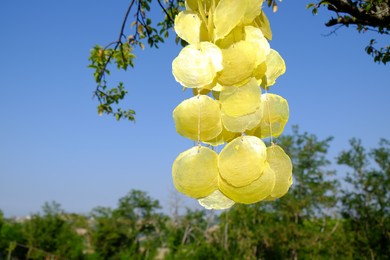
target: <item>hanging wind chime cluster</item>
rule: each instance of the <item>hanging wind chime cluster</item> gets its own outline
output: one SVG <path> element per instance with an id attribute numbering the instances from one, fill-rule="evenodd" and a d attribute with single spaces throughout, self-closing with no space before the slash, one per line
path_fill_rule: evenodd
<path id="1" fill-rule="evenodd" d="M 264 0 L 186 0 L 186 10 L 176 15 L 174 28 L 178 36 L 189 44 L 181 50 L 172 63 L 172 69 L 175 79 L 184 87 L 193 89 L 194 97 L 185 100 L 174 109 L 173 116 L 177 132 L 181 135 L 197 142 L 198 145 L 180 154 L 173 163 L 172 171 L 173 181 L 177 190 L 190 197 L 197 199 L 202 206 L 209 209 L 223 209 L 231 207 L 235 203 L 250 204 L 265 200 L 274 200 L 286 194 L 292 183 L 292 162 L 283 149 L 272 142 L 272 137 L 277 137 L 282 133 L 289 116 L 288 102 L 279 95 L 266 93 L 278 77 L 285 72 L 285 63 L 279 54 L 268 45 L 272 35 L 268 20 L 261 8 Z M 219 154 L 212 147 L 226 144 Z M 267 148 L 262 138 L 271 138 L 271 145 Z"/>

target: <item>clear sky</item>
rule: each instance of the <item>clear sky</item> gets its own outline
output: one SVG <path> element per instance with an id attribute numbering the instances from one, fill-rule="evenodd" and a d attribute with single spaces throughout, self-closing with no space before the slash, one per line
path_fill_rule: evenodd
<path id="1" fill-rule="evenodd" d="M 107 116 L 99 117 L 96 112 L 97 100 L 92 99 L 92 93 L 95 87 L 91 70 L 87 68 L 89 51 L 95 44 L 104 45 L 116 39 L 127 5 L 130 1 L 87 0 L 53 1 L 20 1 L 2 0 L 0 4 L 0 189 L 0 209 L 8 216 L 22 216 L 39 210 L 45 201 L 56 200 L 69 212 L 87 213 L 96 206 L 115 206 L 118 199 L 132 189 L 140 189 L 159 200 L 168 212 L 170 198 L 174 189 L 171 179 L 171 165 L 177 155 L 192 146 L 193 142 L 176 134 L 171 112 L 180 102 L 189 96 L 188 92 L 183 93 L 179 84 L 175 82 L 171 72 L 171 63 L 181 48 L 170 41 L 158 49 L 136 50 L 135 68 L 125 73 L 113 73 L 112 82 L 124 81 L 129 91 L 129 97 L 123 105 L 137 110 L 136 123 L 118 122 Z M 321 138 L 335 136 L 329 155 L 331 159 L 348 146 L 348 140 L 352 137 L 362 138 L 365 147 L 374 147 L 381 137 L 390 139 L 390 72 L 389 67 L 373 63 L 372 58 L 364 53 L 364 48 L 373 35 L 360 35 L 353 29 L 341 29 L 329 37 L 324 37 L 332 30 L 323 25 L 329 15 L 324 8 L 317 17 L 304 8 L 308 1 L 285 0 L 281 4 L 276 15 L 267 10 L 274 36 L 270 46 L 277 50 L 286 61 L 287 71 L 277 82 L 270 91 L 286 98 L 290 106 L 290 120 L 284 133 L 290 133 L 292 125 L 298 124 L 301 130 L 316 134 Z"/>

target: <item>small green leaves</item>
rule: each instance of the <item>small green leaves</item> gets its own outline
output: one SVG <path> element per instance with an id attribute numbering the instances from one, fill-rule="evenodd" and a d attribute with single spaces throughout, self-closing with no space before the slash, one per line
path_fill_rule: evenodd
<path id="1" fill-rule="evenodd" d="M 114 88 L 108 89 L 105 77 L 106 75 L 110 75 L 110 71 L 106 68 L 113 61 L 119 69 L 127 70 L 128 66 L 134 67 L 133 59 L 136 57 L 132 52 L 132 48 L 129 43 L 125 42 L 126 43 L 117 42 L 114 48 L 108 48 L 110 47 L 103 48 L 97 44 L 93 49 L 92 48 L 89 60 L 91 61 L 90 68 L 94 69 L 94 78 L 97 85 L 94 95 L 99 99 L 98 112 L 99 115 L 106 114 L 113 114 L 117 120 L 125 118 L 133 122 L 135 113 L 132 109 L 126 111 L 119 108 L 114 113 L 114 108 L 111 106 L 118 104 L 121 99 L 122 101 L 127 93 L 121 81 L 118 86 Z"/>
<path id="2" fill-rule="evenodd" d="M 113 115 L 118 120 L 125 118 L 134 122 L 135 110 L 125 110 L 119 107 L 115 108 L 112 106 L 117 106 L 125 97 L 127 93 L 122 82 L 116 87 L 110 88 L 107 84 L 106 76 L 110 74 L 109 66 L 116 65 L 118 70 L 127 70 L 129 66 L 134 68 L 134 57 L 133 48 L 138 47 L 144 50 L 146 42 L 151 47 L 158 48 L 159 43 L 163 43 L 165 38 L 169 36 L 168 30 L 173 27 L 174 18 L 181 8 L 185 6 L 183 0 L 165 2 L 158 1 L 159 4 L 165 14 L 166 14 L 162 21 L 155 26 L 152 21 L 147 15 L 151 10 L 151 0 L 140 0 L 131 2 L 128 8 L 122 24 L 118 39 L 104 47 L 97 45 L 91 50 L 89 61 L 90 61 L 89 68 L 94 69 L 94 78 L 97 85 L 93 95 L 98 98 L 99 104 L 97 109 L 100 116 L 104 113 Z M 126 35 L 124 31 L 127 27 L 128 23 L 128 18 L 132 10 L 135 18 L 128 26 L 133 30 L 132 34 Z"/>
<path id="3" fill-rule="evenodd" d="M 375 39 L 371 39 L 369 44 L 365 49 L 366 52 L 373 57 L 374 57 L 374 62 L 382 63 L 385 64 L 388 62 L 390 62 L 390 46 L 386 46 L 379 49 L 375 48 L 374 46 L 377 42 L 376 43 Z"/>

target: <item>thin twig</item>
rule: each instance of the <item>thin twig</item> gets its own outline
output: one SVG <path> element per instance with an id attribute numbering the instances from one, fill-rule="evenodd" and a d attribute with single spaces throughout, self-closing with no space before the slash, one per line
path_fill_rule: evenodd
<path id="1" fill-rule="evenodd" d="M 172 18 L 164 7 L 160 0 L 158 0 L 158 4 L 159 4 L 163 11 L 168 17 L 169 20 L 173 23 L 174 23 L 174 19 Z"/>

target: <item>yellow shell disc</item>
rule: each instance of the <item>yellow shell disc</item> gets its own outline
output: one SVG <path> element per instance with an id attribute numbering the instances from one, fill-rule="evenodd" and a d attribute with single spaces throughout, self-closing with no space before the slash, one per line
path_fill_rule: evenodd
<path id="1" fill-rule="evenodd" d="M 287 154 L 283 150 L 279 145 L 273 145 L 267 148 L 267 161 L 272 169 L 275 173 L 275 186 L 270 195 L 270 199 L 276 199 L 281 197 L 287 193 L 289 189 L 293 182 L 292 179 L 292 164 L 291 160 Z"/>
<path id="2" fill-rule="evenodd" d="M 245 0 L 248 2 L 246 10 L 244 15 L 242 21 L 244 24 L 249 24 L 262 12 L 262 8 L 263 0 Z"/>
<path id="3" fill-rule="evenodd" d="M 262 80 L 265 75 L 267 69 L 266 64 L 266 62 L 264 62 L 262 63 L 256 67 L 253 73 L 253 77 L 255 77 L 258 85 L 262 86 Z"/>
<path id="4" fill-rule="evenodd" d="M 247 41 L 256 43 L 258 45 L 259 59 L 258 63 L 256 64 L 260 64 L 266 60 L 266 55 L 267 55 L 271 52 L 270 46 L 268 41 L 264 36 L 261 30 L 260 29 L 253 26 L 246 26 L 244 27 L 245 33 L 245 40 Z"/>
<path id="5" fill-rule="evenodd" d="M 263 116 L 263 111 L 261 107 L 254 112 L 254 113 L 238 117 L 231 117 L 225 114 L 223 110 L 221 112 L 221 116 L 223 125 L 228 131 L 236 133 L 240 133 L 244 132 L 248 130 L 251 130 L 260 124 L 261 121 Z"/>
<path id="6" fill-rule="evenodd" d="M 172 171 L 173 183 L 178 191 L 190 197 L 197 198 L 207 197 L 210 194 L 217 189 L 218 177 L 218 167 L 217 169 L 218 154 L 207 147 L 202 147 L 200 148 L 196 146 L 180 154 L 173 163 Z"/>
<path id="7" fill-rule="evenodd" d="M 222 131 L 221 115 L 220 110 L 219 103 L 206 95 L 199 95 L 185 100 L 176 107 L 173 112 L 173 117 L 177 132 L 181 135 L 192 140 L 198 140 L 198 135 L 200 131 L 200 140 L 205 141 L 210 140 L 218 136 Z"/>
<path id="8" fill-rule="evenodd" d="M 213 193 L 208 196 L 204 198 L 198 199 L 199 204 L 204 207 L 204 208 L 209 209 L 221 210 L 229 208 L 235 204 L 235 202 L 227 197 L 222 193 L 218 190 L 215 190 Z"/>
<path id="9" fill-rule="evenodd" d="M 250 204 L 258 202 L 268 197 L 271 193 L 274 188 L 275 182 L 275 173 L 266 162 L 263 172 L 260 177 L 248 185 L 241 187 L 235 187 L 229 184 L 220 178 L 218 184 L 220 190 L 228 197 L 234 201 L 238 203 Z"/>
<path id="10" fill-rule="evenodd" d="M 260 15 L 255 18 L 254 23 L 259 29 L 261 29 L 264 35 L 268 40 L 272 40 L 272 30 L 271 30 L 269 21 L 264 12 L 263 10 Z"/>
<path id="11" fill-rule="evenodd" d="M 270 53 L 266 56 L 266 62 L 267 70 L 263 79 L 262 86 L 262 87 L 267 89 L 271 86 L 275 84 L 276 80 L 280 75 L 284 74 L 286 70 L 286 66 L 284 61 L 283 59 L 278 52 L 272 49 L 271 49 Z"/>
<path id="12" fill-rule="evenodd" d="M 255 69 L 259 63 L 259 51 L 258 46 L 256 43 L 245 41 L 240 41 L 233 44 L 227 49 L 222 49 L 223 61 L 223 69 L 220 73 L 218 80 L 219 83 L 224 86 L 237 86 L 242 85 L 249 81 Z"/>
<path id="13" fill-rule="evenodd" d="M 198 1 L 196 0 L 185 0 L 185 4 L 186 10 L 195 11 L 199 10 L 198 9 Z"/>
<path id="14" fill-rule="evenodd" d="M 222 108 L 225 114 L 232 117 L 237 117 L 253 113 L 260 107 L 261 101 L 261 89 L 257 84 L 257 80 L 253 77 L 248 83 L 243 86 L 239 87 L 224 87 L 220 93 L 219 99 Z"/>
<path id="15" fill-rule="evenodd" d="M 220 174 L 224 181 L 235 187 L 240 187 L 248 185 L 258 178 L 259 178 L 263 171 L 265 166 L 266 156 L 266 146 L 262 140 L 253 136 L 244 136 L 236 138 L 227 144 L 222 150 L 219 156 L 218 165 Z"/>
<path id="16" fill-rule="evenodd" d="M 240 41 L 245 40 L 244 26 L 237 26 L 227 35 L 222 39 L 219 39 L 216 43 L 221 49 L 225 49 L 230 47 L 231 45 Z"/>
<path id="17" fill-rule="evenodd" d="M 271 136 L 271 130 L 273 137 L 278 137 L 283 131 L 285 126 L 288 121 L 289 117 L 289 108 L 287 100 L 278 95 L 268 93 L 261 96 L 262 103 L 263 117 L 259 125 L 253 134 L 254 135 L 260 138 L 267 138 Z"/>
<path id="18" fill-rule="evenodd" d="M 240 23 L 246 11 L 247 7 L 247 0 L 240 1 L 234 0 L 220 0 L 214 12 L 213 19 L 215 29 L 214 31 L 215 35 L 214 40 L 222 39 L 234 28 Z"/>
<path id="19" fill-rule="evenodd" d="M 178 56 L 172 61 L 172 71 L 176 81 L 185 87 L 192 88 L 201 88 L 212 83 L 218 71 L 222 70 L 222 53 L 219 47 L 209 42 L 201 42 L 200 44 L 192 45 L 188 45 L 182 49 Z"/>
<path id="20" fill-rule="evenodd" d="M 182 11 L 176 16 L 174 25 L 174 29 L 176 33 L 180 38 L 184 40 L 190 44 L 196 44 L 202 41 L 207 41 L 208 39 L 206 26 L 203 24 L 197 12 L 189 11 Z"/>
<path id="21" fill-rule="evenodd" d="M 204 141 L 203 142 L 210 145 L 215 146 L 221 145 L 239 136 L 239 134 L 237 133 L 230 132 L 224 128 L 223 128 L 222 132 L 216 137 L 210 140 Z"/>

